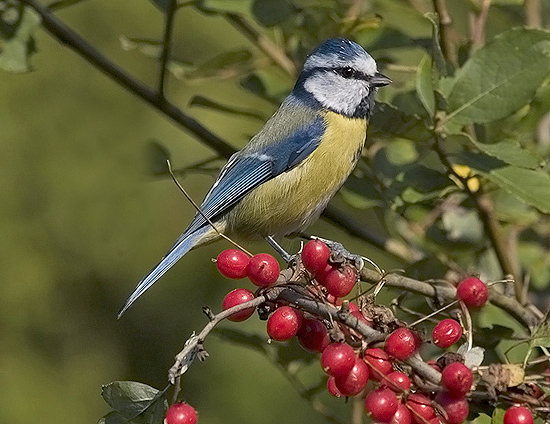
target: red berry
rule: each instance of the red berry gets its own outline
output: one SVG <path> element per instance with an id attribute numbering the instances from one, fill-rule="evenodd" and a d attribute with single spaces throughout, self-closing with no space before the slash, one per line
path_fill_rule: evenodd
<path id="1" fill-rule="evenodd" d="M 365 351 L 364 356 L 364 360 L 367 364 L 372 378 L 376 380 L 383 380 L 382 377 L 392 372 L 393 368 L 391 361 L 388 355 L 382 350 L 378 348 L 370 348 Z"/>
<path id="2" fill-rule="evenodd" d="M 460 338 L 462 334 L 462 329 L 460 324 L 456 320 L 452 319 L 444 319 L 436 325 L 432 333 L 432 338 L 435 345 L 441 348 L 446 348 L 452 345 L 457 342 Z"/>
<path id="3" fill-rule="evenodd" d="M 330 271 L 325 277 L 324 284 L 330 294 L 336 297 L 341 297 L 346 296 L 350 293 L 354 286 L 356 282 L 356 274 L 355 270 L 351 267 L 347 266 L 341 270 L 337 268 Z"/>
<path id="4" fill-rule="evenodd" d="M 222 304 L 223 310 L 225 310 L 235 306 L 251 300 L 255 297 L 253 293 L 246 289 L 236 289 L 227 294 L 223 300 Z M 238 322 L 243 321 L 249 318 L 254 312 L 255 308 L 247 308 L 229 316 L 228 319 L 231 321 Z"/>
<path id="5" fill-rule="evenodd" d="M 276 282 L 279 276 L 280 268 L 279 264 L 275 258 L 272 255 L 264 253 L 260 253 L 252 257 L 247 267 L 247 274 L 252 283 L 260 287 L 266 287 Z"/>
<path id="6" fill-rule="evenodd" d="M 458 362 L 447 365 L 443 370 L 441 376 L 441 383 L 454 397 L 463 396 L 469 392 L 472 385 L 473 379 L 472 371 L 462 363 Z"/>
<path id="7" fill-rule="evenodd" d="M 329 376 L 327 383 L 327 388 L 330 394 L 333 396 L 338 398 L 343 396 L 336 386 L 335 377 L 333 376 Z"/>
<path id="8" fill-rule="evenodd" d="M 504 424 L 533 424 L 534 420 L 532 414 L 528 408 L 521 406 L 513 406 L 507 410 L 504 416 Z"/>
<path id="9" fill-rule="evenodd" d="M 302 317 L 300 313 L 289 306 L 281 306 L 269 318 L 267 324 L 267 332 L 271 339 L 279 341 L 289 340 L 296 335 L 302 323 Z"/>
<path id="10" fill-rule="evenodd" d="M 411 411 L 411 416 L 413 424 L 425 424 L 425 422 L 429 421 L 436 416 L 435 411 L 432 405 L 430 400 L 426 396 L 416 393 L 408 396 L 406 403 L 407 408 Z"/>
<path id="11" fill-rule="evenodd" d="M 349 309 L 350 313 L 352 313 L 356 311 L 360 311 L 359 307 L 353 302 L 349 302 Z"/>
<path id="12" fill-rule="evenodd" d="M 404 404 L 400 403 L 398 407 L 396 412 L 390 421 L 389 424 L 411 424 L 411 420 L 412 420 L 411 414 L 409 410 Z"/>
<path id="13" fill-rule="evenodd" d="M 357 395 L 365 388 L 368 382 L 369 372 L 367 365 L 360 358 L 356 358 L 354 365 L 350 372 L 346 375 L 339 377 L 335 377 L 335 383 L 338 390 L 346 397 Z"/>
<path id="14" fill-rule="evenodd" d="M 488 290 L 486 285 L 479 279 L 474 277 L 471 277 L 464 280 L 458 285 L 457 290 L 457 298 L 463 302 L 467 306 L 473 308 L 478 308 L 482 306 L 486 303 L 488 296 Z"/>
<path id="15" fill-rule="evenodd" d="M 336 268 L 329 264 L 327 264 L 324 268 L 319 271 L 315 273 L 315 278 L 319 284 L 325 285 L 326 276 Z"/>
<path id="16" fill-rule="evenodd" d="M 325 348 L 322 354 L 321 361 L 323 370 L 328 374 L 336 377 L 348 374 L 354 366 L 356 357 L 355 353 L 352 347 L 344 343 L 332 343 Z"/>
<path id="17" fill-rule="evenodd" d="M 166 424 L 197 424 L 197 414 L 194 408 L 188 404 L 184 403 L 175 403 L 169 407 L 165 418 Z"/>
<path id="18" fill-rule="evenodd" d="M 310 240 L 304 247 L 302 251 L 301 257 L 305 268 L 309 271 L 313 273 L 319 272 L 325 268 L 328 262 L 329 257 L 331 252 L 327 245 L 323 242 L 319 240 Z"/>
<path id="19" fill-rule="evenodd" d="M 409 329 L 403 327 L 396 330 L 386 339 L 385 350 L 390 356 L 400 360 L 406 360 L 412 356 L 418 348 L 418 336 Z"/>
<path id="20" fill-rule="evenodd" d="M 398 371 L 394 371 L 385 376 L 381 380 L 381 387 L 387 387 L 394 391 L 399 393 L 405 391 L 409 390 L 410 386 L 411 386 L 411 382 L 408 376 L 403 373 Z"/>
<path id="21" fill-rule="evenodd" d="M 247 276 L 247 267 L 249 263 L 249 257 L 242 251 L 235 249 L 228 249 L 221 252 L 218 256 L 216 262 L 216 266 L 221 274 L 228 278 L 235 279 L 243 278 Z"/>
<path id="22" fill-rule="evenodd" d="M 354 311 L 349 312 L 360 321 L 369 326 L 372 327 L 372 322 L 368 320 L 363 316 L 362 312 L 358 310 L 354 310 Z"/>
<path id="23" fill-rule="evenodd" d="M 389 389 L 385 388 L 380 388 L 369 393 L 365 400 L 365 410 L 372 415 L 373 420 L 386 423 L 390 421 L 396 413 L 399 403 L 399 402 L 395 393 Z"/>
<path id="24" fill-rule="evenodd" d="M 297 334 L 299 343 L 306 349 L 312 351 L 321 352 L 330 344 L 330 340 L 327 329 L 323 323 L 315 319 L 303 319 L 302 324 Z"/>
<path id="25" fill-rule="evenodd" d="M 435 399 L 436 402 L 439 403 L 445 412 L 447 424 L 460 424 L 465 421 L 468 415 L 469 411 L 469 407 L 467 399 L 464 397 L 456 397 L 449 393 L 444 391 L 438 393 Z M 518 424 L 517 422 L 513 424 Z"/>

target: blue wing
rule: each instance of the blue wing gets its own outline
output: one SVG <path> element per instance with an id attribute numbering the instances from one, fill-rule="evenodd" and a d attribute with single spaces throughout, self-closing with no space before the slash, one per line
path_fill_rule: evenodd
<path id="1" fill-rule="evenodd" d="M 133 302 L 151 286 L 178 260 L 196 245 L 200 243 L 201 239 L 211 228 L 208 221 L 215 222 L 228 211 L 249 192 L 261 184 L 291 169 L 312 153 L 319 144 L 325 129 L 325 123 L 322 117 L 318 115 L 304 125 L 303 120 L 299 121 L 295 119 L 288 122 L 287 129 L 301 122 L 302 126 L 295 129 L 277 142 L 268 143 L 266 139 L 269 135 L 269 122 L 259 134 L 242 150 L 233 155 L 222 170 L 217 180 L 205 198 L 201 206 L 201 213 L 197 213 L 189 226 L 157 266 L 142 279 L 119 313 L 119 319 Z M 271 120 L 277 119 L 277 113 Z"/>

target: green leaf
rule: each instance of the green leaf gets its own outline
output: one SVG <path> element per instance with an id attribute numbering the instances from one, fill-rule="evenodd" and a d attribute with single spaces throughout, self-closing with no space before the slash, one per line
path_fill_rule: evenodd
<path id="1" fill-rule="evenodd" d="M 257 21 L 264 26 L 269 27 L 275 26 L 280 24 L 294 13 L 295 9 L 290 2 L 283 0 L 255 0 L 252 6 L 252 12 Z"/>
<path id="2" fill-rule="evenodd" d="M 535 331 L 530 341 L 530 347 L 543 347 L 550 348 L 550 320 L 547 316 L 540 324 Z"/>
<path id="3" fill-rule="evenodd" d="M 228 106 L 223 105 L 207 98 L 199 95 L 192 98 L 188 106 L 195 106 L 202 107 L 214 110 L 221 112 L 226 113 L 253 118 L 261 121 L 265 121 L 265 117 L 261 114 L 252 110 L 250 110 Z"/>
<path id="4" fill-rule="evenodd" d="M 503 424 L 504 418 L 505 410 L 501 408 L 495 408 L 492 415 L 491 420 L 491 424 Z"/>
<path id="5" fill-rule="evenodd" d="M 163 393 L 154 388 L 142 383 L 130 381 L 116 381 L 102 387 L 102 396 L 107 403 L 116 411 L 125 418 L 139 422 L 152 423 L 160 415 L 161 420 L 166 407 L 163 397 Z"/>
<path id="6" fill-rule="evenodd" d="M 492 182 L 524 202 L 536 208 L 544 213 L 550 213 L 550 175 L 542 170 L 536 170 L 521 168 L 516 166 L 508 165 L 502 161 L 485 154 L 477 154 L 469 152 L 463 152 L 456 155 L 455 163 L 466 165 L 479 172 Z"/>
<path id="7" fill-rule="evenodd" d="M 464 124 L 483 123 L 490 122 L 510 115 L 529 102 L 533 97 L 537 89 L 550 74 L 550 32 L 532 29 L 520 28 L 510 30 L 503 33 L 473 55 L 457 73 L 456 81 L 448 99 L 448 114 L 446 118 L 446 129 L 450 132 L 457 132 Z"/>
<path id="8" fill-rule="evenodd" d="M 441 76 L 448 76 L 447 63 L 444 57 L 440 43 L 439 26 L 438 19 L 438 15 L 434 13 L 428 13 L 424 15 L 430 22 L 432 27 L 432 56 L 434 59 L 435 65 L 437 70 Z"/>
<path id="9" fill-rule="evenodd" d="M 98 422 L 98 424 L 129 424 L 132 422 L 130 422 L 119 413 L 115 411 L 113 411 L 102 417 Z"/>
<path id="10" fill-rule="evenodd" d="M 18 4 L 16 6 L 8 7 L 0 13 L 0 68 L 9 72 L 22 73 L 30 71 L 30 57 L 36 51 L 34 38 L 32 36 L 35 29 L 40 25 L 41 19 L 40 15 L 35 11 L 29 7 L 24 7 Z"/>
<path id="11" fill-rule="evenodd" d="M 465 209 L 467 208 L 457 207 L 443 212 L 441 219 L 443 227 L 446 231 L 447 239 L 455 243 L 467 243 L 475 245 L 481 242 L 485 235 L 483 225 L 476 211 Z"/>
<path id="12" fill-rule="evenodd" d="M 416 75 L 416 92 L 419 99 L 430 116 L 434 116 L 435 110 L 435 100 L 433 83 L 432 78 L 432 61 L 430 56 L 424 56 L 419 65 Z"/>
<path id="13" fill-rule="evenodd" d="M 192 78 L 202 78 L 216 76 L 225 76 L 219 74 L 223 71 L 227 71 L 229 68 L 240 69 L 249 64 L 252 58 L 251 52 L 246 49 L 239 49 L 236 50 L 224 52 L 196 66 L 194 70 L 188 72 L 185 76 Z"/>
<path id="14" fill-rule="evenodd" d="M 197 7 L 207 12 L 222 13 L 249 14 L 251 10 L 252 6 L 253 0 L 197 0 Z"/>
<path id="15" fill-rule="evenodd" d="M 170 4 L 172 0 L 150 0 L 156 8 L 163 12 L 167 12 L 170 7 Z"/>
<path id="16" fill-rule="evenodd" d="M 427 129 L 422 119 L 416 115 L 407 115 L 394 106 L 380 102 L 379 101 L 375 106 L 372 116 L 369 122 L 369 127 L 368 132 L 369 136 L 381 138 L 398 137 L 404 138 L 416 141 L 421 141 L 429 139 L 431 135 Z"/>
<path id="17" fill-rule="evenodd" d="M 541 164 L 541 160 L 535 156 L 532 152 L 524 148 L 517 142 L 513 140 L 506 140 L 492 144 L 482 143 L 470 139 L 476 147 L 480 149 L 481 151 L 510 165 L 530 169 L 535 169 L 539 168 Z"/>

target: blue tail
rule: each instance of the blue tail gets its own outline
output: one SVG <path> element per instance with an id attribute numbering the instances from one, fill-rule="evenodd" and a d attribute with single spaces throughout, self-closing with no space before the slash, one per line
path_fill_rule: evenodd
<path id="1" fill-rule="evenodd" d="M 128 299 L 123 307 L 119 312 L 117 318 L 119 319 L 129 307 L 185 254 L 199 243 L 203 235 L 204 235 L 212 228 L 208 225 L 193 231 L 189 234 L 183 234 L 174 245 L 158 265 L 157 265 L 142 279 Z"/>

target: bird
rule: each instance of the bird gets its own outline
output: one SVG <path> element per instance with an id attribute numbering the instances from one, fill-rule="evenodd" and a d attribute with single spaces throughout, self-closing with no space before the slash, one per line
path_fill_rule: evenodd
<path id="1" fill-rule="evenodd" d="M 141 280 L 118 314 L 119 318 L 134 302 L 183 256 L 193 248 L 212 242 L 222 234 L 246 239 L 264 237 L 286 260 L 288 255 L 276 240 L 305 228 L 316 220 L 356 166 L 366 140 L 368 120 L 373 110 L 375 95 L 378 88 L 392 83 L 389 78 L 378 72 L 375 60 L 356 42 L 343 38 L 333 38 L 327 40 L 314 49 L 306 59 L 292 91 L 258 133 L 239 151 L 232 155 L 219 174 L 190 224 L 159 263 Z"/>

